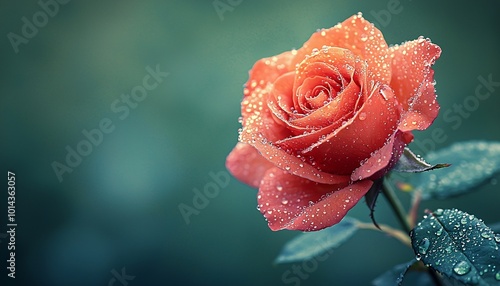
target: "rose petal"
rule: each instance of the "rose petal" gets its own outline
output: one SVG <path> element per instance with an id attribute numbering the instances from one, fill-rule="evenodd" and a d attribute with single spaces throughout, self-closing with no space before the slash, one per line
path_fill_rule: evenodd
<path id="1" fill-rule="evenodd" d="M 291 64 L 297 64 L 307 56 L 312 53 L 313 49 L 320 49 L 324 46 L 338 47 L 348 49 L 368 63 L 368 70 L 370 79 L 374 79 L 382 83 L 389 84 L 391 77 L 391 62 L 388 56 L 388 46 L 382 34 L 373 24 L 366 20 L 360 15 L 355 15 L 329 29 L 324 29 L 313 34 L 309 40 L 297 51 L 297 55 Z"/>
<path id="2" fill-rule="evenodd" d="M 275 82 L 267 101 L 267 106 L 274 117 L 277 123 L 287 128 L 288 131 L 295 135 L 311 131 L 314 127 L 299 126 L 292 124 L 291 121 L 295 118 L 303 117 L 303 115 L 292 112 L 293 103 L 291 98 L 293 83 L 295 75 L 294 71 L 280 76 Z M 280 138 L 286 138 L 285 136 Z"/>
<path id="3" fill-rule="evenodd" d="M 385 86 L 375 86 L 368 99 L 355 115 L 347 123 L 330 134 L 322 141 L 315 144 L 304 150 L 303 155 L 314 157 L 318 168 L 324 172 L 350 176 L 352 171 L 358 167 L 362 161 L 370 157 L 373 151 L 382 148 L 390 137 L 396 132 L 400 117 L 401 110 L 389 87 Z"/>
<path id="4" fill-rule="evenodd" d="M 394 46 L 389 49 L 392 60 L 392 66 L 393 70 L 391 84 L 396 96 L 406 112 L 399 128 L 404 131 L 417 129 L 422 130 L 426 129 L 433 121 L 437 116 L 439 109 L 434 88 L 434 75 L 431 67 L 441 54 L 441 49 L 436 45 L 427 39 L 420 38 L 417 40 L 411 41 L 398 46 Z"/>
<path id="5" fill-rule="evenodd" d="M 348 211 L 356 205 L 360 199 L 364 197 L 373 184 L 373 182 L 369 180 L 358 182 L 339 190 L 325 196 L 327 197 L 308 207 L 285 228 L 291 230 L 314 231 L 331 226 L 340 222 L 344 218 Z"/>
<path id="6" fill-rule="evenodd" d="M 249 95 L 245 97 L 241 103 L 242 107 L 247 113 L 243 117 L 242 126 L 243 124 L 242 130 L 240 133 L 240 142 L 247 143 L 252 143 L 248 141 L 258 140 L 276 141 L 291 135 L 290 130 L 278 123 L 274 118 L 266 103 L 266 101 L 269 95 L 269 89 L 257 89 Z M 242 141 L 243 137 L 247 138 L 247 141 Z"/>
<path id="7" fill-rule="evenodd" d="M 324 128 L 318 130 L 314 130 L 310 132 L 306 132 L 302 134 L 275 142 L 275 145 L 285 149 L 300 151 L 299 153 L 309 148 L 313 145 L 320 144 L 325 141 L 327 135 L 331 134 L 333 131 L 338 129 L 349 120 L 353 116 L 353 112 L 346 113 L 335 122 Z"/>
<path id="8" fill-rule="evenodd" d="M 257 61 L 249 72 L 249 79 L 245 85 L 244 94 L 245 96 L 250 95 L 256 88 L 265 89 L 269 83 L 272 83 L 280 76 L 295 69 L 295 66 L 292 66 L 291 61 L 295 57 L 296 51 L 288 51 L 283 53 L 276 56 L 261 59 Z"/>
<path id="9" fill-rule="evenodd" d="M 411 108 L 404 115 L 399 127 L 401 131 L 422 130 L 427 129 L 434 121 L 439 113 L 440 107 L 436 99 L 436 95 L 434 85 L 434 81 L 433 77 L 434 71 L 430 70 L 424 85 L 421 90 L 420 96 L 416 96 L 412 101 Z"/>
<path id="10" fill-rule="evenodd" d="M 410 132 L 406 133 L 398 131 L 391 138 L 383 147 L 374 152 L 370 158 L 362 163 L 360 167 L 355 170 L 351 176 L 351 180 L 355 181 L 370 178 L 371 180 L 375 180 L 386 174 L 394 165 L 397 162 L 403 151 L 405 146 L 413 140 L 413 136 Z"/>
<path id="11" fill-rule="evenodd" d="M 322 172 L 298 158 L 296 154 L 292 151 L 288 152 L 270 143 L 272 143 L 291 136 L 290 130 L 278 123 L 274 118 L 264 100 L 268 98 L 270 90 L 266 89 L 254 90 L 250 95 L 245 97 L 242 103 L 243 109 L 248 108 L 248 114 L 244 117 L 243 126 L 239 138 L 240 142 L 249 144 L 257 149 L 262 155 L 266 159 L 278 167 L 299 176 L 321 183 L 336 184 L 345 182 L 349 180 L 348 176 L 335 175 Z"/>
<path id="12" fill-rule="evenodd" d="M 292 123 L 295 126 L 302 127 L 311 126 L 315 129 L 326 127 L 336 121 L 347 113 L 355 111 L 355 107 L 359 99 L 360 88 L 354 82 L 350 82 L 340 94 L 327 104 L 304 117 L 293 120 Z"/>
<path id="13" fill-rule="evenodd" d="M 309 231 L 313 231 L 322 229 L 338 223 L 346 214 L 366 193 L 372 185 L 372 181 L 364 181 L 351 185 L 335 185 L 319 184 L 306 179 L 301 178 L 282 171 L 276 168 L 272 168 L 266 173 L 259 188 L 258 201 L 258 207 L 267 220 L 270 228 L 275 231 L 283 229 Z"/>
<path id="14" fill-rule="evenodd" d="M 320 76 L 315 76 L 306 79 L 303 84 L 295 94 L 298 98 L 298 103 L 302 110 L 304 110 L 306 114 L 320 108 L 326 104 L 335 97 L 342 87 L 339 83 L 333 80 L 328 77 Z"/>
<path id="15" fill-rule="evenodd" d="M 268 142 L 264 140 L 257 140 L 255 135 L 246 132 L 242 132 L 240 138 L 240 142 L 248 143 L 256 148 L 262 155 L 265 158 L 279 168 L 297 176 L 305 178 L 315 182 L 327 184 L 337 184 L 344 183 L 349 181 L 349 176 L 331 174 L 323 172 L 305 162 L 304 158 L 299 155 L 295 155 L 288 153 L 283 149 Z"/>
<path id="16" fill-rule="evenodd" d="M 359 85 L 363 84 L 364 70 L 361 64 L 351 52 L 345 49 L 333 48 L 327 48 L 315 55 L 307 58 L 301 63 L 297 69 L 297 74 L 294 84 L 294 90 L 298 93 L 302 93 L 307 92 L 310 88 L 303 90 L 300 88 L 308 88 L 307 83 L 309 79 L 317 76 L 324 77 L 328 77 L 342 84 L 344 90 L 334 95 L 331 101 L 320 108 L 301 118 L 293 120 L 293 125 L 302 127 L 311 126 L 315 129 L 323 128 L 336 121 L 346 113 L 354 111 L 355 105 L 359 99 L 360 87 Z M 294 96 L 294 103 L 297 109 L 298 96 Z"/>
<path id="17" fill-rule="evenodd" d="M 300 86 L 309 78 L 316 76 L 328 77 L 340 83 L 344 83 L 344 79 L 352 79 L 354 72 L 360 69 L 361 66 L 360 61 L 351 51 L 341 48 L 335 47 L 325 47 L 318 52 L 309 56 L 302 61 L 301 61 L 296 70 L 297 75 L 295 80 L 294 89 L 295 91 Z"/>
<path id="18" fill-rule="evenodd" d="M 280 76 L 290 71 L 290 63 L 295 53 L 294 51 L 289 51 L 274 57 L 261 59 L 253 67 L 249 73 L 249 79 L 245 85 L 244 92 L 244 97 L 241 104 L 242 123 L 244 130 L 248 125 L 261 125 L 264 127 L 256 131 L 264 132 L 269 140 L 287 137 L 290 132 L 283 127 L 278 125 L 274 120 L 272 116 L 268 111 L 266 101 L 273 82 Z"/>
<path id="19" fill-rule="evenodd" d="M 226 167 L 231 173 L 234 176 L 239 180 L 248 185 L 255 188 L 258 188 L 263 177 L 266 171 L 274 166 L 274 165 L 261 156 L 255 148 L 247 144 L 241 143 L 238 142 L 226 159 Z"/>

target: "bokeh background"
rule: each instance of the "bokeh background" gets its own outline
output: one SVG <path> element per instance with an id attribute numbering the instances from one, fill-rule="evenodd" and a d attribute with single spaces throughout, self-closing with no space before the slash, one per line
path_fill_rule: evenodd
<path id="1" fill-rule="evenodd" d="M 442 56 L 435 65 L 438 99 L 442 107 L 440 116 L 429 130 L 416 133 L 416 139 L 423 143 L 435 128 L 443 129 L 447 139 L 425 149 L 434 150 L 462 140 L 479 139 L 500 141 L 500 87 L 496 87 L 488 99 L 479 101 L 478 108 L 461 116 L 452 107 L 475 95 L 479 75 L 500 82 L 500 22 L 498 1 L 473 2 L 392 0 L 374 1 L 266 1 L 262 0 L 174 1 L 125 1 L 72 1 L 59 5 L 58 10 L 26 43 L 20 43 L 17 54 L 7 36 L 10 32 L 22 36 L 23 16 L 32 22 L 35 14 L 43 10 L 37 1 L 12 1 L 2 3 L 0 11 L 0 74 L 1 172 L 16 172 L 17 263 L 16 280 L 6 279 L 7 239 L 0 236 L 0 285 L 365 285 L 393 265 L 407 261 L 413 256 L 412 251 L 381 233 L 362 231 L 314 268 L 299 284 L 283 281 L 282 277 L 293 265 L 274 265 L 273 261 L 284 244 L 299 233 L 287 231 L 272 232 L 256 208 L 256 191 L 231 178 L 227 184 L 219 184 L 219 193 L 186 222 L 179 210 L 179 204 L 193 206 L 194 193 L 215 182 L 211 174 L 227 175 L 223 161 L 237 141 L 239 106 L 248 71 L 256 60 L 301 46 L 316 29 L 333 26 L 359 11 L 382 30 L 388 43 L 395 44 L 424 35 L 443 48 Z M 476 215 L 488 223 L 500 221 L 498 206 L 500 186 L 495 178 L 474 193 L 445 201 L 426 202 L 422 208 L 458 208 Z M 102 118 L 110 118 L 115 128 L 60 182 L 51 166 L 54 161 L 64 163 L 68 145 L 73 148 L 85 138 L 81 131 L 97 128 Z M 141 83 L 148 66 L 154 68 L 170 74 L 122 120 L 111 108 L 112 103 Z M 383 198 L 376 209 L 377 221 L 398 226 Z M 0 234 L 4 233 L 7 216 L 6 176 L 0 198 Z M 360 203 L 349 215 L 368 221 L 368 208 Z M 120 281 L 112 274 L 123 270 L 131 280 Z M 444 119 L 444 112 L 460 117 L 460 124 Z M 400 192 L 401 198 L 406 206 L 411 196 Z M 226 11 L 216 9 L 213 3 L 228 7 Z"/>

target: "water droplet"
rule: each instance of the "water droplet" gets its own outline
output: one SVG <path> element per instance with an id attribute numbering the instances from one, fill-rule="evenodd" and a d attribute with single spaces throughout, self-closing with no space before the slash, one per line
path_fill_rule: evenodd
<path id="1" fill-rule="evenodd" d="M 379 91 L 380 95 L 386 100 L 388 100 L 393 97 L 392 94 L 392 90 L 391 92 L 390 87 L 384 86 L 382 86 Z"/>
<path id="2" fill-rule="evenodd" d="M 456 273 L 456 274 L 461 276 L 466 274 L 470 272 L 471 268 L 471 267 L 468 262 L 464 261 L 461 261 L 454 265 L 453 271 Z"/>
<path id="3" fill-rule="evenodd" d="M 495 234 L 494 238 L 497 243 L 500 243 L 500 234 Z"/>
<path id="4" fill-rule="evenodd" d="M 485 238 L 486 239 L 492 238 L 490 237 L 492 236 L 491 233 L 487 232 L 482 232 L 481 235 L 481 237 Z"/>
<path id="5" fill-rule="evenodd" d="M 495 279 L 499 281 L 500 281 L 500 271 L 495 274 Z"/>
<path id="6" fill-rule="evenodd" d="M 284 205 L 287 205 L 288 204 L 288 200 L 284 199 L 280 202 Z"/>
<path id="7" fill-rule="evenodd" d="M 441 228 L 436 231 L 436 235 L 439 236 L 442 234 L 443 230 L 443 228 Z"/>
<path id="8" fill-rule="evenodd" d="M 365 120 L 366 118 L 367 117 L 365 112 L 361 112 L 359 115 L 359 119 L 361 120 Z"/>
<path id="9" fill-rule="evenodd" d="M 443 214 L 444 210 L 442 209 L 437 209 L 434 213 L 434 215 L 439 216 L 441 216 Z"/>
<path id="10" fill-rule="evenodd" d="M 448 245 L 445 249 L 446 253 L 451 253 L 452 251 L 452 246 Z"/>
<path id="11" fill-rule="evenodd" d="M 424 255 L 426 254 L 428 249 L 429 249 L 430 243 L 429 239 L 427 238 L 423 238 L 421 242 L 419 244 L 419 253 Z"/>

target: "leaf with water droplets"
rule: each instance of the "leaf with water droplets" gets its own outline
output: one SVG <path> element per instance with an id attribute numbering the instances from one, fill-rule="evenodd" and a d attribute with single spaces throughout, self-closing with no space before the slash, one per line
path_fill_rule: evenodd
<path id="1" fill-rule="evenodd" d="M 451 167 L 437 170 L 427 173 L 416 174 L 410 179 L 409 183 L 417 190 L 421 191 L 423 200 L 434 199 L 434 198 L 443 199 L 450 197 L 459 195 L 470 191 L 475 187 L 483 183 L 490 178 L 496 173 L 500 171 L 500 142 L 472 141 L 466 142 L 456 143 L 449 147 L 427 154 L 426 158 L 430 161 L 451 163 Z"/>
<path id="2" fill-rule="evenodd" d="M 392 170 L 399 172 L 418 173 L 432 170 L 447 167 L 451 165 L 449 164 L 443 163 L 432 165 L 428 163 L 422 158 L 414 154 L 409 148 L 405 148 L 403 153 L 398 161 Z"/>
<path id="3" fill-rule="evenodd" d="M 309 232 L 301 234 L 287 243 L 281 251 L 280 255 L 276 258 L 275 263 L 287 263 L 307 260 L 331 250 L 339 246 L 352 236 L 358 229 L 358 222 L 356 219 L 348 217 L 344 217 L 344 219 L 334 226 L 315 232 Z"/>
<path id="4" fill-rule="evenodd" d="M 378 286 L 396 285 L 398 286 L 402 285 L 403 279 L 408 269 L 418 260 L 414 259 L 411 261 L 394 266 L 393 268 L 379 276 L 375 279 L 372 282 L 373 285 Z"/>
<path id="5" fill-rule="evenodd" d="M 472 215 L 456 209 L 438 210 L 427 215 L 410 233 L 413 250 L 419 259 L 425 264 L 447 277 L 467 285 L 500 285 L 500 264 L 500 239 L 496 239 L 496 234 L 479 219 Z"/>

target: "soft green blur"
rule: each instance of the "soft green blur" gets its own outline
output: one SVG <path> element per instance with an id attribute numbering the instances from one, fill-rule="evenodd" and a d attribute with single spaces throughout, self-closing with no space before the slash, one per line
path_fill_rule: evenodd
<path id="1" fill-rule="evenodd" d="M 299 233 L 286 231 L 272 232 L 256 208 L 256 191 L 231 178 L 229 184 L 218 184 L 211 174 L 225 179 L 225 158 L 237 141 L 239 106 L 248 72 L 256 60 L 301 46 L 316 29 L 333 26 L 359 11 L 382 30 L 388 43 L 394 44 L 424 36 L 441 46 L 443 52 L 435 67 L 436 86 L 441 106 L 440 116 L 428 131 L 416 132 L 416 139 L 423 144 L 437 127 L 442 129 L 447 139 L 434 145 L 413 146 L 420 151 L 431 150 L 469 139 L 500 140 L 500 86 L 493 87 L 490 98 L 479 100 L 473 111 L 458 112 L 453 105 L 473 104 L 479 75 L 500 83 L 500 24 L 497 1 L 478 1 L 474 3 L 399 0 L 377 1 L 254 1 L 218 0 L 235 6 L 219 15 L 211 0 L 203 1 L 72 1 L 59 7 L 59 11 L 26 43 L 20 44 L 16 54 L 7 36 L 10 32 L 22 35 L 22 16 L 32 21 L 33 15 L 43 8 L 35 1 L 2 3 L 1 13 L 1 102 L 1 172 L 14 171 L 17 176 L 17 277 L 14 285 L 122 285 L 112 272 L 124 269 L 135 279 L 124 281 L 131 285 L 365 285 L 393 265 L 408 261 L 413 253 L 397 241 L 376 232 L 362 231 L 323 262 L 308 265 L 300 284 L 282 281 L 282 276 L 292 269 L 292 265 L 273 265 L 273 261 L 284 243 Z M 499 187 L 493 179 L 478 191 L 459 198 L 425 203 L 422 208 L 458 208 L 491 222 L 500 221 L 498 209 Z M 81 131 L 96 129 L 105 117 L 115 126 L 70 173 L 65 173 L 59 181 L 52 167 L 54 161 L 64 163 L 68 145 L 73 149 L 85 138 Z M 155 68 L 170 74 L 127 114 L 113 111 L 113 103 L 142 83 L 147 67 Z M 192 205 L 196 190 L 219 190 L 206 207 L 191 216 L 187 225 L 179 209 L 179 204 Z M 375 214 L 380 223 L 397 224 L 385 201 L 380 199 Z M 2 281 L 6 279 L 6 239 L 0 238 L 0 272 Z M 7 215 L 6 198 L 2 195 L 0 203 L 0 233 L 4 233 Z M 362 202 L 349 214 L 368 222 L 368 210 Z M 403 203 L 407 206 L 411 196 L 400 192 Z"/>

